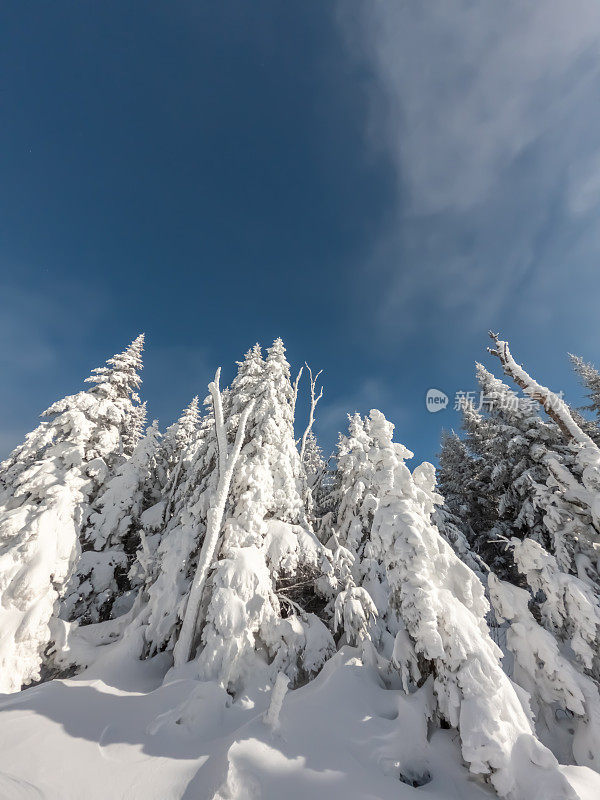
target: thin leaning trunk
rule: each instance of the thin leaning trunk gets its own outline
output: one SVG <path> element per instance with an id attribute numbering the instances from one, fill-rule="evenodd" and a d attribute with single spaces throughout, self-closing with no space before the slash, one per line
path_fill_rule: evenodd
<path id="1" fill-rule="evenodd" d="M 323 386 L 320 390 L 320 394 L 316 395 L 316 384 L 318 379 L 322 372 L 322 369 L 313 377 L 311 368 L 306 363 L 310 378 L 310 410 L 308 423 L 301 440 L 300 459 L 303 463 L 306 446 L 306 441 L 314 423 L 316 406 L 323 395 Z M 297 383 L 294 387 L 295 394 L 294 399 L 294 408 L 295 406 L 295 400 L 297 393 Z M 298 380 L 302 373 L 302 369 L 298 376 Z"/>
<path id="2" fill-rule="evenodd" d="M 234 469 L 242 447 L 248 418 L 254 403 L 251 399 L 241 415 L 233 449 L 228 452 L 221 397 L 219 387 L 220 367 L 216 373 L 214 382 L 210 383 L 208 387 L 213 401 L 215 424 L 219 455 L 219 476 L 215 501 L 207 513 L 207 525 L 198 563 L 191 587 L 180 633 L 174 649 L 174 665 L 179 668 L 190 659 L 194 635 L 196 631 L 201 600 L 209 571 L 214 558 Z"/>

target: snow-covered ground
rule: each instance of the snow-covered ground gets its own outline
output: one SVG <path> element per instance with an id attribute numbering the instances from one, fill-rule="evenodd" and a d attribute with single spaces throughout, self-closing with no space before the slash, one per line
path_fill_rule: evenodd
<path id="1" fill-rule="evenodd" d="M 243 698 L 231 706 L 229 696 L 213 683 L 196 681 L 180 671 L 162 683 L 167 663 L 163 654 L 147 662 L 134 661 L 123 644 L 110 647 L 94 667 L 74 679 L 55 680 L 3 698 L 0 702 L 0 798 L 8 800 L 193 800 L 302 800 L 316 798 L 352 800 L 401 800 L 412 798 L 447 800 L 475 800 L 497 796 L 462 765 L 457 731 L 436 730 L 428 742 L 420 697 L 385 688 L 374 668 L 363 666 L 355 649 L 344 647 L 308 685 L 286 694 L 276 730 L 263 720 L 270 696 L 259 691 L 255 703 Z M 600 798 L 600 776 L 585 767 L 567 767 L 563 770 L 584 800 Z"/>

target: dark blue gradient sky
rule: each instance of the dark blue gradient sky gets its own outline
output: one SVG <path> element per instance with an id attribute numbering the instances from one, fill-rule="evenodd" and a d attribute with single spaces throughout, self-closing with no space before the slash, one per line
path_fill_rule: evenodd
<path id="1" fill-rule="evenodd" d="M 205 2 L 6 2 L 0 9 L 0 410 L 0 454 L 4 454 L 35 426 L 37 414 L 57 398 L 80 388 L 90 371 L 143 330 L 147 335 L 143 393 L 153 416 L 167 426 L 221 364 L 226 381 L 233 376 L 234 363 L 256 340 L 266 345 L 282 335 L 295 370 L 305 360 L 324 371 L 325 389 L 317 429 L 329 448 L 350 411 L 379 407 L 397 426 L 397 436 L 422 459 L 435 456 L 441 427 L 459 424 L 455 412 L 426 413 L 424 396 L 431 386 L 453 393 L 474 388 L 474 360 L 486 361 L 486 332 L 491 326 L 510 338 L 514 352 L 538 377 L 578 404 L 582 398 L 568 367 L 567 350 L 600 362 L 598 339 L 600 159 L 600 12 L 591 0 L 481 4 L 462 2 L 283 2 L 276 0 Z"/>

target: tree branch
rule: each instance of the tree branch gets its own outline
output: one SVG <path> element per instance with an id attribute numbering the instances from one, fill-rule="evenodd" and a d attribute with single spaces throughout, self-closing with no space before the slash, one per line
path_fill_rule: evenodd
<path id="1" fill-rule="evenodd" d="M 322 369 L 313 377 L 312 371 L 308 364 L 305 362 L 310 378 L 310 397 L 311 401 L 309 418 L 307 426 L 303 434 L 301 442 L 300 459 L 304 461 L 304 456 L 307 438 L 312 428 L 314 421 L 315 410 L 318 403 L 323 395 L 323 387 L 320 388 L 320 393 L 316 397 L 316 384 L 319 377 L 322 373 Z"/>

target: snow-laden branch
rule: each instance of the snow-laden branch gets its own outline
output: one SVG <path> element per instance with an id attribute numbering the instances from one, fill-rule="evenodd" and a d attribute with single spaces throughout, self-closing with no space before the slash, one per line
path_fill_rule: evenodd
<path id="1" fill-rule="evenodd" d="M 300 458 L 303 462 L 306 445 L 306 441 L 314 423 L 314 420 L 316 407 L 323 395 L 323 387 L 321 386 L 319 394 L 316 396 L 316 388 L 317 380 L 322 373 L 322 369 L 313 377 L 312 371 L 309 365 L 305 363 L 310 377 L 310 410 L 308 423 L 301 440 Z"/>
<path id="2" fill-rule="evenodd" d="M 589 512 L 595 529 L 600 530 L 600 449 L 590 437 L 579 426 L 566 403 L 555 393 L 535 381 L 512 357 L 507 342 L 500 340 L 498 335 L 490 331 L 490 336 L 495 344 L 495 348 L 488 348 L 489 352 L 499 358 L 505 373 L 530 397 L 540 403 L 548 415 L 557 425 L 573 448 L 578 463 L 582 471 L 582 484 L 554 457 L 548 454 L 542 459 L 552 474 L 566 492 Z"/>
<path id="3" fill-rule="evenodd" d="M 566 403 L 556 394 L 546 387 L 539 384 L 519 365 L 515 361 L 510 352 L 508 342 L 499 339 L 499 335 L 490 331 L 489 334 L 495 344 L 495 348 L 487 348 L 490 353 L 498 357 L 503 367 L 505 374 L 512 378 L 517 385 L 521 387 L 527 395 L 541 404 L 548 415 L 559 427 L 568 440 L 575 442 L 583 447 L 592 447 L 598 450 L 598 457 L 600 461 L 600 451 L 589 436 L 585 434 L 574 419 Z"/>
<path id="4" fill-rule="evenodd" d="M 206 531 L 196 571 L 192 582 L 182 625 L 178 640 L 174 648 L 174 664 L 177 668 L 189 660 L 197 624 L 200 605 L 206 581 L 215 553 L 233 473 L 243 444 L 248 418 L 254 404 L 253 399 L 248 403 L 241 415 L 232 451 L 228 451 L 221 396 L 219 385 L 220 367 L 216 373 L 214 382 L 208 384 L 213 403 L 216 436 L 218 445 L 219 469 L 219 477 L 214 503 L 207 513 Z"/>

